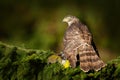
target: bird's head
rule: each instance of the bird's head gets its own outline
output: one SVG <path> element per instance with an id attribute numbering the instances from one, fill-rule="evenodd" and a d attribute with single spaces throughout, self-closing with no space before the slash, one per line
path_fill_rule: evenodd
<path id="1" fill-rule="evenodd" d="M 69 23 L 68 24 L 69 26 L 73 23 L 77 21 L 79 21 L 79 19 L 78 18 L 74 16 L 68 15 L 69 16 L 65 16 L 63 20 L 63 22 Z"/>

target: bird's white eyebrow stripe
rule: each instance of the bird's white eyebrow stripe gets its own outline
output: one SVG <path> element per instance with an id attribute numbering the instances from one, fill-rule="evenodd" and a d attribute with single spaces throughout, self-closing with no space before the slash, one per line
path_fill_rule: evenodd
<path id="1" fill-rule="evenodd" d="M 75 16 L 70 15 L 66 15 L 68 16 L 65 16 L 66 19 L 68 17 L 75 18 Z"/>

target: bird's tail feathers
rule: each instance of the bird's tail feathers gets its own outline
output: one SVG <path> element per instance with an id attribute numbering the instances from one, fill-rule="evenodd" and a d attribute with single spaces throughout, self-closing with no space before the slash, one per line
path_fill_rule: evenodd
<path id="1" fill-rule="evenodd" d="M 83 50 L 83 51 L 79 53 L 80 62 L 80 66 L 81 70 L 85 71 L 83 72 L 89 72 L 87 71 L 93 70 L 97 71 L 106 66 L 106 65 L 100 58 L 99 56 L 98 58 L 98 56 L 94 50 L 88 50 L 87 49 Z"/>

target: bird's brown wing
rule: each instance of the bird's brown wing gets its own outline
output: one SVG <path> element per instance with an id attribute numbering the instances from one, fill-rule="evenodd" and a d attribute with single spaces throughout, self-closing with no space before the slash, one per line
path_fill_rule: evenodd
<path id="1" fill-rule="evenodd" d="M 98 71 L 99 70 L 106 65 L 100 58 L 96 47 L 93 41 L 92 36 L 87 27 L 88 26 L 82 25 L 78 27 L 82 27 L 79 29 L 82 30 L 83 34 L 82 33 L 83 37 L 82 40 L 83 38 L 83 42 L 81 42 L 81 44 L 78 49 L 80 62 L 80 66 L 81 70 L 85 71 L 83 72 L 88 72 L 89 70 L 93 70 Z"/>
<path id="2" fill-rule="evenodd" d="M 64 51 L 65 56 L 70 62 L 70 63 L 73 68 L 76 67 L 77 57 L 78 53 L 79 55 L 80 67 L 84 72 L 88 72 L 89 70 L 93 70 L 97 71 L 101 69 L 101 68 L 105 66 L 105 63 L 101 60 L 97 54 L 96 50 L 94 49 L 97 47 L 94 48 L 95 45 L 93 45 L 92 38 L 92 36 L 87 27 L 88 26 L 86 26 L 82 24 L 71 24 L 73 25 L 69 26 L 65 33 L 64 40 L 64 48 L 63 53 Z"/>

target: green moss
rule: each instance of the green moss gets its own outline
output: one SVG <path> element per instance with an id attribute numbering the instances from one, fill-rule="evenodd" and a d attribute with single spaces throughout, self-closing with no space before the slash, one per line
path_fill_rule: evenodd
<path id="1" fill-rule="evenodd" d="M 120 78 L 120 57 L 117 58 L 113 60 L 109 61 L 106 67 L 97 72 L 91 71 L 86 73 L 80 70 L 79 66 L 76 68 L 70 68 L 70 67 L 65 69 L 61 64 L 57 62 L 52 64 L 48 64 L 47 61 L 48 57 L 54 53 L 50 51 L 36 50 L 20 48 L 21 47 L 12 46 L 5 44 L 1 42 L 0 43 L 0 80 L 119 80 Z"/>

